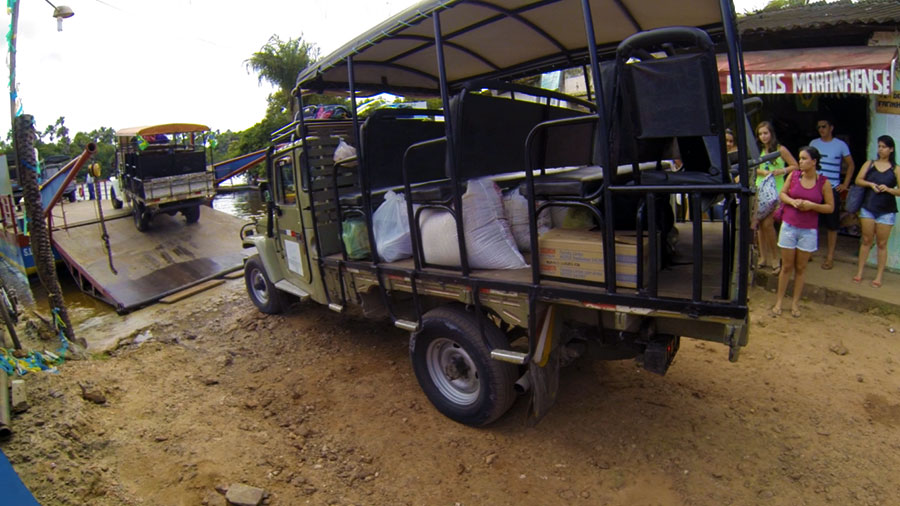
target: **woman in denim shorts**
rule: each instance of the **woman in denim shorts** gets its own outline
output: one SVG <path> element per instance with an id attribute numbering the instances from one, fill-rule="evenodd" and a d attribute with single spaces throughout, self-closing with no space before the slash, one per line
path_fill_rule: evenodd
<path id="1" fill-rule="evenodd" d="M 896 197 L 900 195 L 898 184 L 900 180 L 900 168 L 895 161 L 895 144 L 893 138 L 886 134 L 878 138 L 877 159 L 868 161 L 864 164 L 856 178 L 855 184 L 867 189 L 860 212 L 860 219 L 862 235 L 859 252 L 857 275 L 852 280 L 857 283 L 861 282 L 865 265 L 871 249 L 874 237 L 877 243 L 877 273 L 871 285 L 876 288 L 881 287 L 887 258 L 887 245 L 897 212 Z"/>
<path id="2" fill-rule="evenodd" d="M 810 256 L 817 248 L 818 215 L 831 213 L 835 205 L 831 185 L 825 177 L 819 174 L 821 154 L 815 147 L 804 146 L 799 151 L 799 170 L 792 172 L 780 192 L 780 199 L 783 206 L 783 221 L 778 240 L 782 255 L 782 267 L 779 278 L 776 302 L 771 311 L 773 316 L 782 315 L 782 303 L 790 278 L 794 276 L 793 296 L 791 313 L 795 318 L 800 316 L 799 305 L 805 278 L 805 272 Z"/>

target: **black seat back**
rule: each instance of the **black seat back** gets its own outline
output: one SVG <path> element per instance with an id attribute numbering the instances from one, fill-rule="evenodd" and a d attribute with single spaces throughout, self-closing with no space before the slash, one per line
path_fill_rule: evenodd
<path id="1" fill-rule="evenodd" d="M 547 104 L 550 100 L 546 91 L 515 86 L 502 83 L 490 83 L 490 88 L 504 91 L 511 96 L 494 96 L 481 92 L 482 86 L 466 87 L 451 100 L 451 110 L 454 132 L 456 159 L 460 180 L 464 181 L 474 178 L 526 170 L 525 144 L 529 133 L 540 122 L 584 115 L 588 112 Z M 547 132 L 535 144 L 542 167 L 557 167 L 583 165 L 591 159 L 592 145 L 592 125 L 582 125 Z M 530 95 L 529 99 L 516 99 L 526 95 Z"/>
<path id="2" fill-rule="evenodd" d="M 709 35 L 705 31 L 691 27 L 669 27 L 637 33 L 620 43 L 616 55 L 615 109 L 612 118 L 611 137 L 614 141 L 613 153 L 620 151 L 628 152 L 632 161 L 652 161 L 663 156 L 663 147 L 675 138 L 686 170 L 719 175 L 728 161 L 723 159 L 724 147 L 724 122 L 714 47 Z M 659 56 L 660 52 L 666 52 L 664 57 Z"/>
<path id="3" fill-rule="evenodd" d="M 440 111 L 408 109 L 383 109 L 374 112 L 363 125 L 361 134 L 362 164 L 364 177 L 368 179 L 370 190 L 403 186 L 402 167 L 404 154 L 409 146 L 419 142 L 445 136 L 445 123 L 434 118 L 443 116 Z M 435 180 L 444 178 L 445 166 L 443 151 L 439 153 L 432 153 L 428 156 L 417 156 L 410 166 L 410 183 L 417 183 Z"/>

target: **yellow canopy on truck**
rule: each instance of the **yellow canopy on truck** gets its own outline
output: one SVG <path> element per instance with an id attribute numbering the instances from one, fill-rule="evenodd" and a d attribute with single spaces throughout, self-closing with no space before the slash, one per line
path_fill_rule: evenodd
<path id="1" fill-rule="evenodd" d="M 169 123 L 156 125 L 132 127 L 121 129 L 116 132 L 116 137 L 134 137 L 138 135 L 173 134 L 178 133 L 206 132 L 210 130 L 208 126 L 200 124 L 180 123 Z"/>

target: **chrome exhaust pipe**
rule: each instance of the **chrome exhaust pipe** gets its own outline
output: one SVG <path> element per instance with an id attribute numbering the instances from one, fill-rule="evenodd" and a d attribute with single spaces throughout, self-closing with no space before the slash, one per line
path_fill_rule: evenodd
<path id="1" fill-rule="evenodd" d="M 519 378 L 514 384 L 514 389 L 517 394 L 522 395 L 530 391 L 531 387 L 531 381 L 529 376 L 527 372 Z"/>

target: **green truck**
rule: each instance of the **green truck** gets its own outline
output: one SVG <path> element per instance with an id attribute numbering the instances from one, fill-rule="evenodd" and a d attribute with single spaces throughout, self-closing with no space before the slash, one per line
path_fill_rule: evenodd
<path id="1" fill-rule="evenodd" d="M 725 344 L 733 361 L 747 341 L 751 198 L 747 146 L 739 146 L 738 162 L 733 168 L 724 147 L 725 116 L 714 52 L 727 51 L 734 70 L 741 67 L 734 8 L 730 1 L 702 0 L 683 2 L 577 0 L 497 2 L 425 1 L 387 20 L 300 73 L 294 92 L 300 107 L 309 93 L 349 93 L 350 120 L 298 118 L 275 133 L 267 157 L 267 217 L 241 231 L 243 246 L 257 250 L 244 265 L 248 297 L 264 314 L 284 311 L 294 300 L 316 302 L 340 313 L 356 308 L 368 317 L 386 318 L 410 334 L 410 361 L 424 393 L 439 411 L 459 423 L 482 427 L 503 415 L 519 395 L 529 396 L 529 421 L 537 423 L 554 403 L 560 385 L 559 368 L 582 356 L 609 360 L 636 359 L 647 370 L 664 375 L 685 337 Z M 403 96 L 440 98 L 442 109 L 379 109 L 363 120 L 355 112 L 356 97 L 385 92 Z M 543 73 L 580 69 L 582 96 L 533 87 Z M 691 212 L 688 221 L 673 220 L 674 195 L 686 195 Z M 704 210 L 716 203 L 724 204 L 723 221 L 704 220 Z M 737 86 L 732 97 L 736 117 L 744 117 L 742 88 Z M 356 147 L 356 155 L 334 155 L 344 145 Z M 746 138 L 746 124 L 736 121 L 737 138 Z M 732 82 L 741 83 L 740 72 L 731 70 Z M 506 204 L 518 205 L 513 217 Z M 405 241 L 391 242 L 398 231 Z"/>

